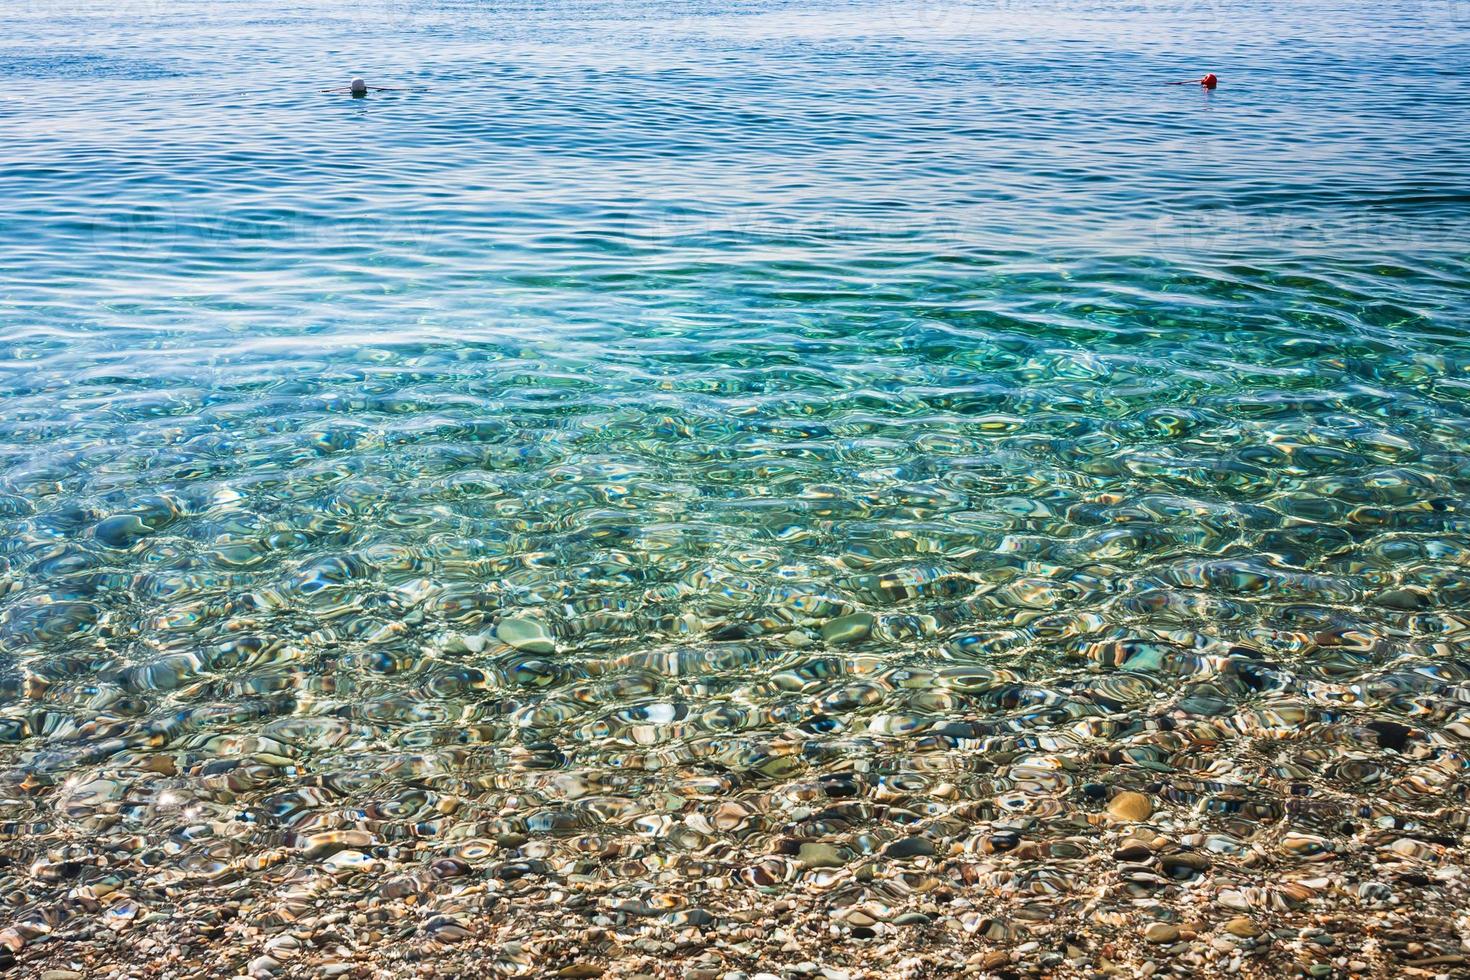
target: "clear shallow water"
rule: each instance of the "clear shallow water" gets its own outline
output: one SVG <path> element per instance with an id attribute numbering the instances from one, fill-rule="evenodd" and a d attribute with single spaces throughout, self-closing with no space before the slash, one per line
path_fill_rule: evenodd
<path id="1" fill-rule="evenodd" d="M 165 882 L 205 895 L 239 876 L 286 908 L 330 887 L 373 895 L 386 875 L 458 853 L 495 886 L 573 875 L 642 894 L 659 868 L 668 917 L 713 898 L 700 881 L 831 891 L 833 905 L 902 905 L 919 880 L 863 877 L 872 863 L 957 886 L 974 883 L 936 855 L 982 853 L 1013 832 L 1052 856 L 994 870 L 1016 922 L 1077 906 L 1087 821 L 1119 790 L 1145 790 L 1165 827 L 1224 857 L 1194 884 L 1210 892 L 1275 884 L 1407 837 L 1431 866 L 1464 831 L 1470 451 L 1464 4 L 872 5 L 123 4 L 5 3 L 0 75 L 0 789 L 9 908 L 26 935 L 157 908 Z M 383 867 L 323 866 L 307 836 L 341 830 Z M 319 92 L 354 75 L 410 89 L 357 100 Z M 118 892 L 100 908 L 67 894 L 103 864 Z M 1178 876 L 1121 890 L 1167 917 Z M 555 649 L 496 639 L 505 619 L 542 624 Z M 890 842 L 917 830 L 937 854 L 889 855 Z M 1217 71 L 1218 92 L 1157 83 Z M 258 856 L 279 847 L 289 874 L 260 875 Z"/>

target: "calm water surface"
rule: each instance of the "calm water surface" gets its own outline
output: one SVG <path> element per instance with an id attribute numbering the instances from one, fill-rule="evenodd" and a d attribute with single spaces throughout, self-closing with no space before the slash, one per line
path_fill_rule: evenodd
<path id="1" fill-rule="evenodd" d="M 994 833 L 1068 839 L 1121 788 L 1144 791 L 1166 817 L 1215 837 L 1218 854 L 1300 833 L 1343 851 L 1383 828 L 1423 837 L 1463 834 L 1470 710 L 1470 256 L 1465 3 L 749 3 L 34 3 L 0 0 L 0 705 L 0 806 L 9 915 L 36 933 L 97 912 L 46 869 L 106 852 L 122 917 L 162 879 L 206 889 L 262 851 L 286 846 L 296 873 L 257 886 L 287 906 L 329 869 L 298 849 L 309 834 L 359 829 L 426 862 L 453 852 L 482 870 L 510 857 L 637 888 L 652 867 L 755 887 L 817 883 L 866 896 L 858 869 L 910 828 L 963 849 Z M 399 90 L 356 100 L 319 91 L 359 75 Z M 608 845 L 655 848 L 662 862 L 586 862 Z M 1019 902 L 1080 901 L 1060 875 Z M 1220 74 L 1217 92 L 1162 81 Z M 831 799 L 874 803 L 823 817 Z"/>

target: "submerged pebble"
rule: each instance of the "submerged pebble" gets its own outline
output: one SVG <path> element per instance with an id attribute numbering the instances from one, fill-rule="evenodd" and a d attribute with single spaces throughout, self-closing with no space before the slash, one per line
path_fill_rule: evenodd
<path id="1" fill-rule="evenodd" d="M 549 629 L 540 621 L 523 617 L 508 617 L 500 621 L 495 630 L 496 638 L 514 648 L 524 652 L 538 654 L 550 654 L 556 651 L 555 642 Z"/>
<path id="2" fill-rule="evenodd" d="M 1159 944 L 1167 944 L 1177 942 L 1181 935 L 1179 928 L 1171 924 L 1157 922 L 1146 925 L 1142 936 L 1147 942 Z"/>
<path id="3" fill-rule="evenodd" d="M 875 624 L 875 617 L 868 613 L 854 613 L 827 621 L 821 627 L 822 638 L 829 643 L 851 643 L 869 636 Z"/>
<path id="4" fill-rule="evenodd" d="M 1107 804 L 1108 814 L 1120 820 L 1134 822 L 1147 820 L 1153 814 L 1153 804 L 1145 795 L 1131 791 L 1123 791 L 1114 795 Z"/>

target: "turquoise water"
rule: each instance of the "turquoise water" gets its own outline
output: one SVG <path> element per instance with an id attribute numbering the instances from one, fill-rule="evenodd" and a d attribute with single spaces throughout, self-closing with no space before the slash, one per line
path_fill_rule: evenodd
<path id="1" fill-rule="evenodd" d="M 1466 66 L 1470 9 L 1464 3 L 683 3 L 121 3 L 2 3 L 0 101 L 0 805 L 10 910 L 28 938 L 155 908 L 160 874 L 209 896 L 224 868 L 255 881 L 251 857 L 274 848 L 347 895 L 388 872 L 316 868 L 299 843 L 313 834 L 359 829 L 414 868 L 454 852 L 480 873 L 533 857 L 552 878 L 605 843 L 657 847 L 665 863 L 612 862 L 578 871 L 615 889 L 671 872 L 698 903 L 704 877 L 746 888 L 836 888 L 846 905 L 878 887 L 801 857 L 802 844 L 824 844 L 851 871 L 912 828 L 965 851 L 998 833 L 1054 841 L 1129 788 L 1227 855 L 1287 832 L 1318 836 L 1329 855 L 1399 837 L 1463 834 L 1470 693 L 1470 358 Z M 60 849 L 88 870 L 102 852 L 117 890 L 99 911 L 46 873 Z M 1206 889 L 1315 871 L 1287 864 L 1204 877 Z M 1060 880 L 1014 900 L 1072 908 L 1083 899 Z M 356 74 L 398 91 L 323 94 Z M 259 878 L 259 892 L 289 906 L 297 884 Z M 873 807 L 822 817 L 823 799 L 872 801 Z M 1160 84 L 1216 71 L 1219 90 Z"/>

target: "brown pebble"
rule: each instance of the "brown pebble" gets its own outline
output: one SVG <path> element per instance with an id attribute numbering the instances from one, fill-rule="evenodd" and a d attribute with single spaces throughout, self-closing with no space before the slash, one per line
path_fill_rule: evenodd
<path id="1" fill-rule="evenodd" d="M 1149 798 L 1139 792 L 1125 791 L 1117 794 L 1108 802 L 1107 809 L 1109 814 L 1116 819 L 1127 821 L 1140 821 L 1148 819 L 1153 814 L 1153 806 Z"/>
<path id="2" fill-rule="evenodd" d="M 1143 934 L 1145 940 L 1151 943 L 1165 944 L 1175 942 L 1180 939 L 1180 931 L 1178 927 L 1163 922 L 1153 922 L 1146 927 Z"/>
<path id="3" fill-rule="evenodd" d="M 1224 924 L 1224 930 L 1232 935 L 1242 938 L 1253 938 L 1259 936 L 1263 930 L 1248 917 L 1241 916 L 1233 918 Z"/>

